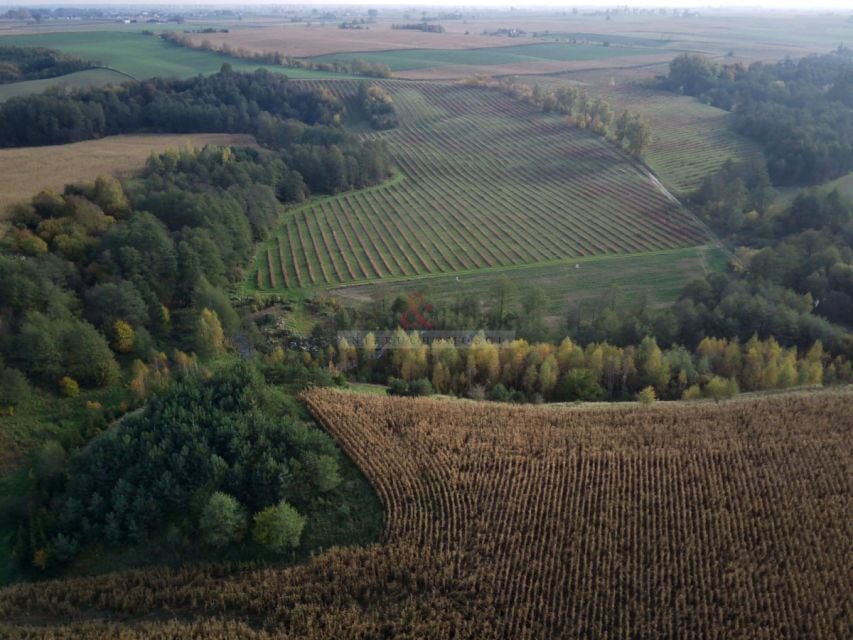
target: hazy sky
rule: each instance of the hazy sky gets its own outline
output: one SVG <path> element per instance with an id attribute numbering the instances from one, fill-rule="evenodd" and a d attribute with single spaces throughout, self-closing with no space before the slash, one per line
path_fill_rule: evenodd
<path id="1" fill-rule="evenodd" d="M 358 0 L 317 0 L 313 2 L 298 2 L 292 3 L 273 0 L 250 0 L 246 2 L 231 0 L 178 0 L 170 3 L 159 0 L 83 0 L 79 2 L 64 0 L 53 2 L 41 0 L 0 0 L 0 7 L 31 6 L 58 6 L 126 5 L 139 6 L 145 5 L 168 6 L 227 6 L 236 8 L 263 5 L 276 5 L 286 7 L 320 5 L 338 5 L 374 6 L 389 5 L 412 7 L 440 6 L 461 9 L 476 7 L 514 7 L 521 8 L 554 7 L 611 7 L 615 6 L 660 7 L 703 7 L 714 8 L 729 7 L 748 8 L 763 7 L 775 9 L 801 9 L 810 10 L 831 9 L 853 11 L 853 0 L 754 0 L 724 0 L 720 2 L 710 2 L 706 0 L 636 0 L 632 2 L 624 2 L 601 0 L 587 0 L 575 3 L 565 0 L 538 0 L 531 2 L 504 0 L 464 0 L 460 4 L 447 0 L 425 0 L 408 2 L 397 0 L 377 0 L 373 2 Z"/>

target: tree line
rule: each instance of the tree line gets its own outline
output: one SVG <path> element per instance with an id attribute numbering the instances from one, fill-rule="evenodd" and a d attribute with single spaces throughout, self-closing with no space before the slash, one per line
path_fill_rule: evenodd
<path id="1" fill-rule="evenodd" d="M 574 126 L 591 131 L 610 140 L 637 157 L 644 156 L 652 139 L 651 128 L 641 115 L 624 110 L 617 118 L 611 106 L 605 99 L 591 97 L 584 91 L 575 87 L 561 87 L 553 91 L 544 91 L 540 85 L 529 85 L 512 81 L 495 79 L 487 76 L 476 76 L 462 81 L 463 85 L 488 88 L 496 90 L 533 105 L 547 113 L 556 113 L 566 115 Z"/>
<path id="2" fill-rule="evenodd" d="M 174 32 L 164 32 L 159 36 L 166 41 L 177 46 L 210 52 L 263 64 L 277 65 L 297 69 L 308 69 L 333 73 L 344 73 L 379 78 L 387 78 L 391 76 L 391 71 L 387 64 L 379 63 L 373 63 L 363 59 L 355 58 L 348 62 L 339 61 L 321 62 L 303 58 L 297 58 L 285 55 L 280 52 L 264 52 L 250 51 L 241 47 L 233 47 L 226 42 L 218 46 L 205 39 L 199 43 L 188 37 Z"/>
<path id="3" fill-rule="evenodd" d="M 667 76 L 660 79 L 659 83 L 662 88 L 697 97 L 705 102 L 735 113 L 733 125 L 736 130 L 758 141 L 763 147 L 770 176 L 778 185 L 814 185 L 853 171 L 853 50 L 841 46 L 831 54 L 809 56 L 796 61 L 789 59 L 773 64 L 753 63 L 747 67 L 741 64 L 719 65 L 697 54 L 683 54 L 673 59 Z"/>
<path id="4" fill-rule="evenodd" d="M 425 345 L 417 331 L 409 332 L 397 329 L 389 347 L 379 352 L 373 334 L 368 334 L 359 348 L 340 338 L 334 351 L 334 367 L 355 379 L 369 381 L 390 380 L 390 392 L 402 395 L 427 395 L 433 392 L 500 401 L 522 402 L 619 400 L 692 399 L 706 397 L 718 400 L 735 396 L 740 390 L 755 391 L 851 380 L 851 364 L 843 358 L 832 359 L 818 342 L 799 354 L 796 348 L 783 348 L 773 337 L 760 341 L 755 335 L 747 341 L 705 338 L 691 351 L 680 345 L 661 350 L 654 337 L 646 336 L 638 344 L 622 347 L 604 342 L 580 346 L 567 337 L 560 343 L 533 343 L 520 339 L 501 344 L 492 343 L 482 334 L 469 345 L 457 347 L 452 340 L 437 340 Z"/>

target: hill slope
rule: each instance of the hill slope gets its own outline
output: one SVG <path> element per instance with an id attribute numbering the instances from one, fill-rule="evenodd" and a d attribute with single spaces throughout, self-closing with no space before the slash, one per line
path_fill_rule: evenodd
<path id="1" fill-rule="evenodd" d="M 386 142 L 400 169 L 398 178 L 378 187 L 314 201 L 292 211 L 274 238 L 260 247 L 251 284 L 262 290 L 326 287 L 355 282 L 401 279 L 433 274 L 470 272 L 480 269 L 544 263 L 585 256 L 634 253 L 699 245 L 708 240 L 704 233 L 653 181 L 650 175 L 615 147 L 591 133 L 568 126 L 562 117 L 540 113 L 536 108 L 496 92 L 452 85 L 387 82 L 382 84 L 392 94 L 402 124 L 398 129 L 370 135 Z M 331 82 L 315 86 L 331 87 L 343 94 L 355 92 L 355 83 Z"/>

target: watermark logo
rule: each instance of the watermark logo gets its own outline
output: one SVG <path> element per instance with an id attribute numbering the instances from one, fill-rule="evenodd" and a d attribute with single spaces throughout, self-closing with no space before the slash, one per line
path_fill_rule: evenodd
<path id="1" fill-rule="evenodd" d="M 470 347 L 479 338 L 499 347 L 507 346 L 515 337 L 515 331 L 497 331 L 481 330 L 477 331 L 465 330 L 431 330 L 417 331 L 411 332 L 416 334 L 421 344 L 427 345 L 440 340 L 449 342 L 460 348 Z M 344 340 L 351 346 L 362 348 L 368 335 L 372 335 L 376 350 L 383 351 L 390 349 L 407 348 L 411 346 L 408 335 L 404 340 L 400 340 L 400 334 L 396 331 L 356 331 L 341 331 L 336 334 L 339 342 Z"/>

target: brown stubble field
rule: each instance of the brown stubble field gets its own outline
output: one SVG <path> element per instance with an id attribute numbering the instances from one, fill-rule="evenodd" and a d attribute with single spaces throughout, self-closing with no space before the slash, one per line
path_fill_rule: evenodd
<path id="1" fill-rule="evenodd" d="M 368 29 L 354 30 L 339 29 L 337 24 L 307 26 L 303 25 L 262 27 L 251 29 L 235 29 L 228 33 L 192 34 L 188 36 L 193 42 L 199 44 L 206 40 L 217 47 L 227 44 L 234 48 L 242 48 L 251 52 L 277 52 L 294 57 L 307 57 L 346 52 L 361 52 L 408 49 L 465 49 L 508 46 L 531 43 L 530 39 L 512 39 L 504 37 L 480 35 L 481 30 L 466 32 L 429 33 L 410 30 L 391 29 L 391 23 L 370 24 Z"/>
<path id="2" fill-rule="evenodd" d="M 466 638 L 481 640 L 572 638 L 846 638 L 853 622 L 848 595 L 851 591 L 851 439 L 850 390 L 761 396 L 721 403 L 663 403 L 653 406 L 523 406 L 455 400 L 391 398 L 319 389 L 305 394 L 307 407 L 374 484 L 386 510 L 383 543 L 365 548 L 334 548 L 301 565 L 283 569 L 213 565 L 116 573 L 98 577 L 15 586 L 0 592 L 0 636 L 70 638 L 208 637 L 213 638 Z"/>
<path id="3" fill-rule="evenodd" d="M 65 185 L 77 182 L 92 181 L 100 175 L 124 176 L 141 169 L 151 153 L 164 151 L 169 148 L 180 149 L 187 147 L 199 148 L 209 144 L 224 145 L 256 146 L 253 136 L 228 134 L 167 134 L 163 135 L 124 135 L 64 145 L 5 149 L 0 149 L 0 221 L 5 216 L 10 205 L 29 200 L 33 195 L 45 189 L 61 192 Z"/>

